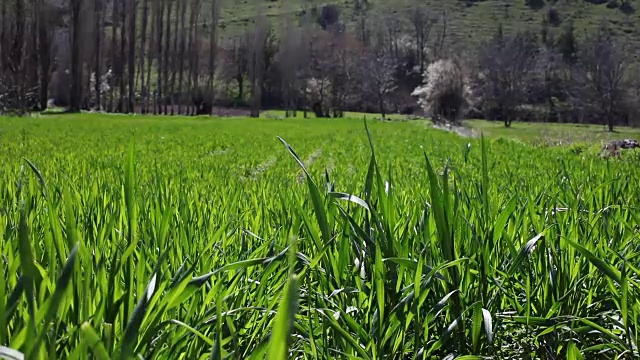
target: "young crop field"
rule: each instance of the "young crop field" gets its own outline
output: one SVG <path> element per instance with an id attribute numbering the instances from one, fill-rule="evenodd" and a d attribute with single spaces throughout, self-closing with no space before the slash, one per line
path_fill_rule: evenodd
<path id="1" fill-rule="evenodd" d="M 22 118 L 0 118 L 0 351 L 2 359 L 485 359 L 633 359 L 638 357 L 640 220 L 640 157 L 629 149 L 620 159 L 602 159 L 593 150 L 576 151 L 576 147 L 538 146 L 505 137 L 466 138 L 435 129 L 420 121 L 364 122 L 360 119 L 233 119 L 87 115 L 81 114 Z"/>

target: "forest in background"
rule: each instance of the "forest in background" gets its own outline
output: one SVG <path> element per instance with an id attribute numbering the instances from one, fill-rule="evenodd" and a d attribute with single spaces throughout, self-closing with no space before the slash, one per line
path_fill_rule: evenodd
<path id="1" fill-rule="evenodd" d="M 243 28 L 225 32 L 224 6 L 230 6 L 218 0 L 88 0 L 50 1 L 2 0 L 0 7 L 0 110 L 4 113 L 43 110 L 55 105 L 72 111 L 93 110 L 124 113 L 183 114 L 214 114 L 216 108 L 246 108 L 256 117 L 262 109 L 286 109 L 289 116 L 299 111 L 311 112 L 320 117 L 341 117 L 345 111 L 421 114 L 455 120 L 464 117 L 484 118 L 504 121 L 507 126 L 513 121 L 581 122 L 633 125 L 640 96 L 636 46 L 603 19 L 596 27 L 578 33 L 573 17 L 561 11 L 567 4 L 540 0 L 522 0 L 542 21 L 535 27 L 513 28 L 505 11 L 504 18 L 494 18 L 494 28 L 473 46 L 460 41 L 460 27 L 451 21 L 457 17 L 449 10 L 437 10 L 421 1 L 385 5 L 382 13 L 375 2 L 357 0 L 347 8 L 342 2 L 323 4 L 310 0 L 273 20 L 270 1 L 254 6 L 251 21 Z M 611 0 L 600 5 L 628 17 L 635 13 L 634 2 Z M 417 89 L 431 92 L 417 100 Z M 466 7 L 476 6 L 473 1 L 459 2 Z"/>

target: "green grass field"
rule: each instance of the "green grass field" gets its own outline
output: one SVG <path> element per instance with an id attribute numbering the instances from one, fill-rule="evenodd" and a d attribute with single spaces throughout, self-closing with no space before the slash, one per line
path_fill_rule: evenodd
<path id="1" fill-rule="evenodd" d="M 639 156 L 631 150 L 618 159 L 605 160 L 588 151 L 577 154 L 574 148 L 530 145 L 534 125 L 514 124 L 513 129 L 502 130 L 490 123 L 471 122 L 487 134 L 487 139 L 465 138 L 428 127 L 426 122 L 367 122 L 375 157 L 362 119 L 236 119 L 86 115 L 0 118 L 0 269 L 0 358 L 31 359 L 393 359 L 437 358 L 458 359 L 632 359 L 638 357 L 640 220 Z M 593 136 L 579 126 L 567 130 L 577 138 Z"/>
<path id="2" fill-rule="evenodd" d="M 534 144 L 560 145 L 577 144 L 588 145 L 593 147 L 600 148 L 607 142 L 613 140 L 618 140 L 626 138 L 640 139 L 640 128 L 616 127 L 613 133 L 607 131 L 605 125 L 565 124 L 525 123 L 514 123 L 513 127 L 507 128 L 499 121 L 490 121 L 474 120 L 472 121 L 467 121 L 465 125 L 472 128 L 477 132 L 482 133 L 489 137 L 502 137 L 516 139 Z"/>

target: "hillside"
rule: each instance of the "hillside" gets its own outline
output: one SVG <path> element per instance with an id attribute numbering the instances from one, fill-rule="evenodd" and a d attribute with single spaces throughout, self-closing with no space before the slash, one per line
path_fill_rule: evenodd
<path id="1" fill-rule="evenodd" d="M 438 0 L 368 0 L 370 7 L 368 15 L 370 26 L 374 26 L 382 15 L 396 14 L 401 20 L 406 20 L 406 14 L 417 4 L 425 4 L 436 13 L 446 12 L 448 16 L 448 42 L 464 46 L 472 45 L 493 34 L 501 22 L 506 33 L 521 30 L 539 31 L 551 7 L 557 9 L 561 23 L 556 26 L 550 26 L 552 36 L 557 35 L 564 24 L 571 19 L 574 21 L 578 36 L 582 36 L 587 32 L 596 28 L 604 21 L 608 23 L 615 34 L 622 37 L 634 48 L 640 47 L 640 12 L 634 10 L 639 4 L 634 0 L 627 1 L 628 6 L 619 7 L 625 0 L 614 1 L 618 7 L 614 8 L 605 0 L 560 0 L 556 1 L 532 0 L 488 0 L 484 1 Z M 341 11 L 341 19 L 348 26 L 354 26 L 356 4 L 366 0 L 342 0 L 326 1 L 304 0 L 222 0 L 222 19 L 223 33 L 230 34 L 236 33 L 253 22 L 258 6 L 262 4 L 265 14 L 276 24 L 283 23 L 285 18 L 294 14 L 298 16 L 315 4 L 319 8 L 326 4 L 334 4 L 339 6 Z M 542 7 L 528 6 L 539 1 Z"/>

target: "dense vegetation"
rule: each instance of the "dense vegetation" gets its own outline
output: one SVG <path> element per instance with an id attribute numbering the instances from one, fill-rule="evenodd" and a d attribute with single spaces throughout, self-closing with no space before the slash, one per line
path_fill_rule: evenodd
<path id="1" fill-rule="evenodd" d="M 440 119 L 441 115 L 499 120 L 508 126 L 514 121 L 608 123 L 612 132 L 615 126 L 637 124 L 640 100 L 638 15 L 631 0 L 598 1 L 594 0 L 442 1 L 408 0 L 384 1 L 363 0 L 324 2 L 312 0 L 252 1 L 196 0 L 4 0 L 0 2 L 0 113 L 23 113 L 59 106 L 73 112 L 89 110 L 123 113 L 195 115 L 229 113 L 229 108 L 245 110 L 241 114 L 257 117 L 262 109 L 288 109 L 287 115 L 295 117 L 298 110 L 321 117 L 342 117 L 345 111 L 414 114 Z M 448 106 L 418 107 L 414 91 L 432 76 L 431 65 L 453 62 L 471 96 L 464 110 L 447 110 Z M 435 91 L 447 99 L 450 89 Z M 444 114 L 433 114 L 433 109 L 443 109 Z"/>
<path id="2" fill-rule="evenodd" d="M 639 239 L 637 154 L 631 153 L 610 162 L 592 155 L 588 147 L 548 148 L 506 139 L 467 139 L 426 127 L 423 122 L 368 122 L 368 130 L 357 120 L 296 120 L 115 117 L 81 115 L 68 117 L 0 118 L 0 231 L 1 275 L 0 280 L 0 355 L 11 358 L 21 352 L 28 358 L 99 359 L 152 358 L 179 359 L 264 358 L 450 358 L 637 359 L 640 301 L 638 272 Z"/>

